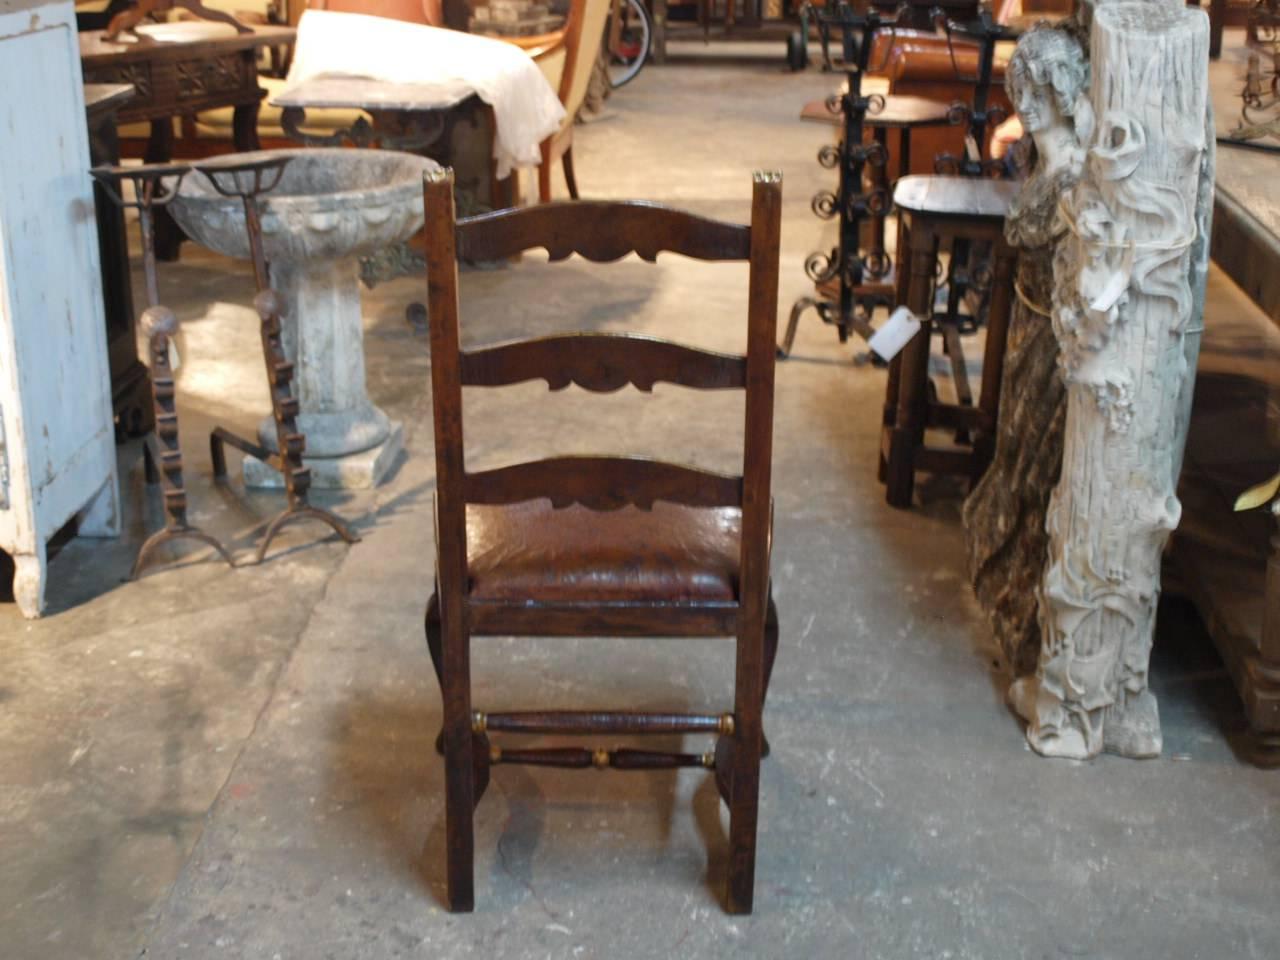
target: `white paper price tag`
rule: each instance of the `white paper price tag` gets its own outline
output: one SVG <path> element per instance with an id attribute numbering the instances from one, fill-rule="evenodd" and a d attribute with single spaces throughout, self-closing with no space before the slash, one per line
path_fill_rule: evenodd
<path id="1" fill-rule="evenodd" d="M 899 306 L 880 329 L 875 332 L 868 342 L 870 349 L 883 359 L 889 362 L 921 329 L 921 321 L 905 306 Z"/>

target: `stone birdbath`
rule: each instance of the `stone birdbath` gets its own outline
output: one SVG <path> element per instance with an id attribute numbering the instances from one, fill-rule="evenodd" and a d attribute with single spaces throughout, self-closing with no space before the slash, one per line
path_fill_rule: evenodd
<path id="1" fill-rule="evenodd" d="M 422 174 L 439 166 L 429 159 L 395 151 L 340 149 L 288 149 L 239 154 L 218 159 L 230 164 L 286 155 L 293 157 L 277 186 L 258 200 L 264 245 L 272 285 L 282 296 L 284 350 L 295 366 L 295 387 L 301 411 L 296 421 L 306 437 L 305 464 L 311 468 L 312 486 L 326 488 L 370 488 L 379 484 L 403 447 L 403 429 L 370 401 L 366 387 L 359 271 L 360 257 L 408 239 L 423 225 Z M 183 230 L 198 243 L 231 258 L 251 258 L 242 200 L 219 194 L 203 176 L 187 176 L 169 209 Z M 247 455 L 243 465 L 246 486 L 280 487 L 281 475 L 257 459 Z M 258 426 L 262 445 L 275 450 L 277 430 L 270 415 Z"/>

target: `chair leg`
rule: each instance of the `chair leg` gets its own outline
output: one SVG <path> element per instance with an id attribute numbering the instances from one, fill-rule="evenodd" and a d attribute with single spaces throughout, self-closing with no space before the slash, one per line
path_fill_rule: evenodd
<path id="1" fill-rule="evenodd" d="M 551 170 L 553 162 L 551 151 L 551 138 L 546 138 L 540 145 L 540 163 L 538 169 L 539 203 L 548 203 L 552 201 L 551 186 Z"/>
<path id="2" fill-rule="evenodd" d="M 765 622 L 758 622 L 739 634 L 735 683 L 735 729 L 733 734 L 732 765 L 728 782 L 730 817 L 728 891 L 726 909 L 731 915 L 752 913 L 758 812 L 759 774 L 762 745 L 761 713 L 764 675 Z"/>
<path id="3" fill-rule="evenodd" d="M 447 907 L 452 912 L 471 912 L 474 908 L 473 858 L 474 854 L 473 814 L 476 795 L 475 745 L 471 723 L 469 654 L 469 637 L 460 624 L 442 617 L 441 627 L 442 653 L 441 663 L 444 712 L 444 739 L 447 859 Z"/>
<path id="4" fill-rule="evenodd" d="M 551 161 L 544 158 L 538 169 L 539 199 L 539 203 L 548 203 L 552 200 L 550 175 Z"/>
<path id="5" fill-rule="evenodd" d="M 439 613 L 439 604 L 437 595 L 433 593 L 429 600 L 425 615 L 425 632 L 428 649 L 435 674 L 443 696 L 443 685 L 441 623 Z M 444 752 L 444 731 L 442 726 L 435 741 L 435 751 L 442 756 Z"/>
<path id="6" fill-rule="evenodd" d="M 572 147 L 570 146 L 565 152 L 561 159 L 562 165 L 567 187 L 571 198 L 575 200 L 579 199 L 579 194 L 576 182 L 572 156 Z"/>
<path id="7" fill-rule="evenodd" d="M 439 604 L 437 595 L 433 593 L 428 602 L 425 615 L 425 631 L 427 644 L 434 671 L 443 691 L 442 650 L 442 630 L 439 611 Z"/>
<path id="8" fill-rule="evenodd" d="M 766 698 L 777 653 L 779 634 L 779 627 L 777 611 L 771 595 L 768 604 L 764 635 L 763 654 L 763 686 L 761 700 L 761 706 L 762 712 Z M 761 732 L 761 757 L 768 757 L 772 751 L 768 738 Z"/>

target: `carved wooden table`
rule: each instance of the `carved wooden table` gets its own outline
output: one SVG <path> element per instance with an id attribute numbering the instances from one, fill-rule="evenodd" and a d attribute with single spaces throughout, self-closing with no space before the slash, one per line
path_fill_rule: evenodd
<path id="1" fill-rule="evenodd" d="M 1019 183 L 961 177 L 907 176 L 899 181 L 894 193 L 900 223 L 897 284 L 897 303 L 906 305 L 921 322 L 921 329 L 892 361 L 888 379 L 880 455 L 880 477 L 886 484 L 886 500 L 891 506 L 910 507 L 916 470 L 966 475 L 976 482 L 993 453 L 1007 327 L 1012 299 L 1017 250 L 1004 242 L 1003 227 L 1005 212 L 1020 187 Z M 928 369 L 939 247 L 958 241 L 987 242 L 993 246 L 991 294 L 980 394 L 977 406 L 943 403 L 930 397 Z M 923 439 L 926 428 L 954 429 L 959 435 L 974 434 L 971 443 L 929 447 Z M 963 362 L 956 370 L 963 377 Z"/>
<path id="2" fill-rule="evenodd" d="M 233 136 L 236 151 L 258 150 L 257 114 L 264 91 L 258 86 L 257 63 L 260 48 L 291 44 L 296 34 L 294 28 L 263 25 L 246 34 L 229 33 L 188 41 L 160 41 L 139 37 L 107 42 L 101 30 L 79 33 L 81 63 L 86 83 L 127 83 L 136 87 L 136 96 L 118 112 L 119 123 L 150 122 L 151 134 L 144 159 L 153 164 L 171 160 L 173 147 L 173 118 L 228 106 L 233 108 Z M 157 218 L 157 255 L 164 260 L 176 259 L 181 236 L 166 214 Z"/>

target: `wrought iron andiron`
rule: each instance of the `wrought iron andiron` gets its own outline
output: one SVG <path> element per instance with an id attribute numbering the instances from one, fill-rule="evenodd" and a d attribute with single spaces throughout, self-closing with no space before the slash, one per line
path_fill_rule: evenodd
<path id="1" fill-rule="evenodd" d="M 147 537 L 140 548 L 129 576 L 130 580 L 136 579 L 151 553 L 161 544 L 181 539 L 195 540 L 212 546 L 231 567 L 235 562 L 220 541 L 188 522 L 174 379 L 169 356 L 170 340 L 179 325 L 173 312 L 159 303 L 154 236 L 153 207 L 166 205 L 174 196 L 183 177 L 190 169 L 185 165 L 147 165 L 140 167 L 94 167 L 90 172 L 116 204 L 138 210 L 143 252 L 144 274 L 148 306 L 141 316 L 141 325 L 148 338 L 155 429 L 143 442 L 145 478 L 149 484 L 161 481 L 166 526 Z M 127 179 L 133 186 L 133 199 L 126 199 L 119 185 Z"/>
<path id="2" fill-rule="evenodd" d="M 284 354 L 281 332 L 281 297 L 270 285 L 257 198 L 277 186 L 291 157 L 276 156 L 249 162 L 207 162 L 194 166 L 221 195 L 242 199 L 257 289 L 254 306 L 261 320 L 261 338 L 278 444 L 275 452 L 218 426 L 211 432 L 210 445 L 215 478 L 226 481 L 225 444 L 252 455 L 282 474 L 288 501 L 287 507 L 271 521 L 256 554 L 256 563 L 261 563 L 274 536 L 288 523 L 311 518 L 326 523 L 348 544 L 361 539 L 344 520 L 327 510 L 309 504 L 310 470 L 302 462 L 306 436 L 297 427 L 298 402 L 290 390 L 295 367 Z"/>
<path id="3" fill-rule="evenodd" d="M 841 32 L 842 66 L 847 78 L 847 91 L 827 98 L 827 110 L 843 119 L 841 142 L 821 148 L 817 162 L 826 169 L 838 169 L 837 191 L 823 190 L 813 196 L 810 209 L 823 220 L 839 218 L 837 246 L 828 253 L 814 252 L 805 259 L 805 272 L 818 288 L 819 297 L 803 297 L 793 304 L 782 346 L 777 349 L 779 358 L 789 357 L 801 314 L 812 306 L 824 323 L 835 326 L 842 344 L 854 330 L 866 339 L 874 332 L 870 324 L 870 311 L 891 301 L 893 291 L 865 281 L 884 277 L 890 268 L 883 252 L 862 255 L 859 250 L 860 227 L 866 216 L 886 215 L 892 202 L 888 190 L 881 185 L 863 193 L 864 165 L 883 167 L 888 159 L 884 146 L 878 142 L 864 143 L 865 118 L 884 110 L 885 98 L 878 94 L 864 96 L 860 90 L 878 29 L 895 27 L 902 13 L 901 8 L 888 18 L 873 9 L 857 14 L 844 0 L 833 8 L 808 8 L 808 17 L 816 22 L 824 39 L 830 36 L 833 27 Z"/>

